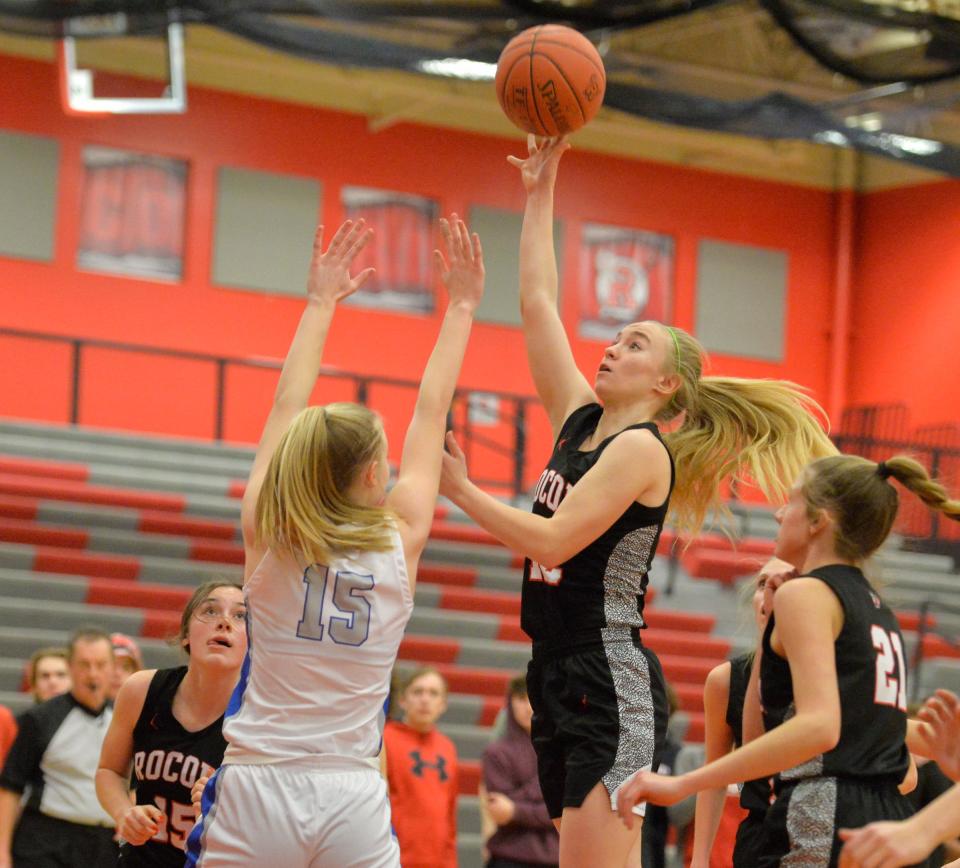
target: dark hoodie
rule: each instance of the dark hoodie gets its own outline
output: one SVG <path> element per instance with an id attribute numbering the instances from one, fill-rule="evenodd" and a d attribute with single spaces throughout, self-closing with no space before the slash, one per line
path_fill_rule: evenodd
<path id="1" fill-rule="evenodd" d="M 486 844 L 491 857 L 536 865 L 557 865 L 559 857 L 559 839 L 543 800 L 538 778 L 536 757 L 529 735 L 516 722 L 508 696 L 506 707 L 506 729 L 503 736 L 490 744 L 484 751 L 482 762 L 483 781 L 488 793 L 500 793 L 513 800 L 515 807 L 514 817 L 508 825 L 500 826 Z"/>

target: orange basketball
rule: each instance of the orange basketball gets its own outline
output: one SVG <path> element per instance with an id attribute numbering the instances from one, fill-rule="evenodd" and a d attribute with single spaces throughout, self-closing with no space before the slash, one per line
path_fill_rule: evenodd
<path id="1" fill-rule="evenodd" d="M 543 136 L 556 136 L 577 130 L 593 118 L 602 104 L 605 88 L 605 71 L 600 55 L 592 43 L 578 31 L 562 25 L 540 25 L 522 31 L 507 44 L 499 58 L 495 83 L 498 99 L 506 115 L 515 125 L 528 132 Z"/>

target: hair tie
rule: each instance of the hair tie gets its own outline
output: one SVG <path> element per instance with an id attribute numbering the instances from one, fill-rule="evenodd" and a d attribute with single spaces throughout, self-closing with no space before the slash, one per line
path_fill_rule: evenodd
<path id="1" fill-rule="evenodd" d="M 894 474 L 892 470 L 883 460 L 877 464 L 877 473 L 881 479 L 886 480 Z"/>
<path id="2" fill-rule="evenodd" d="M 681 360 L 681 354 L 680 347 L 675 328 L 670 326 L 666 326 L 673 340 L 676 354 L 676 365 L 679 371 Z"/>

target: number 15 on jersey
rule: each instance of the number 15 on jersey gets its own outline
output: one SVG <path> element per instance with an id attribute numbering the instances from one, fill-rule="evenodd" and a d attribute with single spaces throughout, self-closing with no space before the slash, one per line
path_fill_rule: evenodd
<path id="1" fill-rule="evenodd" d="M 337 570 L 332 583 L 332 591 L 328 598 L 327 590 L 330 583 L 330 571 L 328 567 L 316 564 L 304 571 L 305 596 L 303 614 L 297 626 L 296 634 L 299 638 L 322 642 L 327 638 L 340 645 L 361 646 L 368 638 L 372 605 L 365 592 L 373 590 L 375 583 L 373 576 Z"/>

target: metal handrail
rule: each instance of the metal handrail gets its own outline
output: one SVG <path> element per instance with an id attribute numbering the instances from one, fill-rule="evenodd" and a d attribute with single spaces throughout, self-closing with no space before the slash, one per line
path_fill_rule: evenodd
<path id="1" fill-rule="evenodd" d="M 929 633 L 933 633 L 954 647 L 960 647 L 957 635 L 947 635 L 942 631 L 935 628 L 935 621 L 931 619 L 930 609 L 955 615 L 960 615 L 960 607 L 951 605 L 935 598 L 928 597 L 921 603 L 919 611 L 919 621 L 917 633 L 917 642 L 913 658 L 910 689 L 910 698 L 912 703 L 918 701 L 922 669 L 924 661 L 924 638 Z"/>
<path id="2" fill-rule="evenodd" d="M 65 344 L 71 346 L 70 393 L 68 417 L 69 424 L 80 424 L 80 402 L 84 351 L 90 348 L 159 356 L 213 364 L 216 369 L 214 440 L 222 443 L 224 428 L 224 411 L 227 366 L 280 370 L 283 364 L 280 360 L 267 358 L 216 354 L 151 345 L 9 328 L 0 328 L 0 336 Z M 476 445 L 513 458 L 509 480 L 481 478 L 476 482 L 485 485 L 505 485 L 516 498 L 524 492 L 524 471 L 526 455 L 526 432 L 527 404 L 535 400 L 531 396 L 499 390 L 456 389 L 454 401 L 465 400 L 475 393 L 494 395 L 501 401 L 513 406 L 512 412 L 504 411 L 502 415 L 511 428 L 511 444 L 502 443 L 476 432 L 469 422 L 459 428 L 465 439 L 464 450 Z M 355 401 L 367 405 L 371 385 L 419 389 L 419 381 L 379 375 L 369 375 L 323 366 L 318 376 L 352 381 L 354 387 Z"/>
<path id="3" fill-rule="evenodd" d="M 840 451 L 864 455 L 876 461 L 899 453 L 924 455 L 923 462 L 932 478 L 938 478 L 946 465 L 944 459 L 960 460 L 960 446 L 956 446 L 925 442 L 918 438 L 879 436 L 871 432 L 863 433 L 850 433 L 840 432 L 833 438 Z M 955 537 L 944 532 L 943 516 L 935 510 L 930 511 L 930 532 L 922 536 L 910 534 L 911 545 L 949 554 L 954 558 L 955 566 L 960 571 L 960 545 Z"/>

